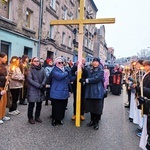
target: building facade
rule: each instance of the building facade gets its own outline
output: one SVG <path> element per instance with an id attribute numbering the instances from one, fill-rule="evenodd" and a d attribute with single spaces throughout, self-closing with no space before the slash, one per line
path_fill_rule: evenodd
<path id="1" fill-rule="evenodd" d="M 18 56 L 22 56 L 23 54 L 27 54 L 31 59 L 33 56 L 37 56 L 38 41 L 38 37 L 39 17 L 39 12 L 38 14 L 40 7 L 40 2 L 36 1 L 37 2 L 30 0 L 32 1 L 17 0 L 19 1 L 11 0 L 3 0 L 1 1 L 0 2 L 0 51 L 4 52 L 9 55 L 8 56 L 8 60 L 9 58 L 15 55 Z M 30 22 L 30 18 L 32 18 L 32 22 Z"/>
<path id="2" fill-rule="evenodd" d="M 104 65 L 105 61 L 107 61 L 107 57 L 108 51 L 107 45 L 105 41 L 105 26 L 103 25 L 98 29 L 99 28 L 95 28 L 95 32 L 94 47 L 94 57 L 100 57 L 102 63 L 103 63 Z"/>
<path id="3" fill-rule="evenodd" d="M 107 61 L 108 64 L 114 65 L 116 62 L 115 63 L 116 57 L 114 55 L 114 48 L 112 47 L 108 47 Z"/>
<path id="4" fill-rule="evenodd" d="M 44 59 L 49 58 L 54 58 L 58 56 L 61 56 L 69 60 L 77 61 L 78 57 L 78 25 L 58 25 L 60 26 L 54 25 L 55 26 L 50 25 L 50 20 L 71 20 L 78 19 L 80 10 L 79 6 L 81 5 L 79 0 L 33 0 L 1 0 L 0 3 L 0 50 L 8 54 L 9 59 L 14 55 L 21 56 L 26 53 L 30 58 L 37 56 Z M 91 24 L 92 25 L 84 25 L 83 56 L 88 60 L 86 61 L 91 61 L 94 55 L 95 25 Z M 93 0 L 85 0 L 84 4 L 85 8 L 84 15 L 86 19 L 96 19 L 96 14 L 98 10 Z M 104 25 L 99 31 L 100 35 L 100 48 L 96 48 L 104 53 L 97 55 L 104 59 L 105 51 L 104 29 Z"/>
<path id="5" fill-rule="evenodd" d="M 44 58 L 49 57 L 53 57 L 62 56 L 66 58 L 66 60 L 70 60 L 77 61 L 78 57 L 78 28 L 79 30 L 78 25 L 60 25 L 58 26 L 54 25 L 54 26 L 50 25 L 50 21 L 53 20 L 69 20 L 78 19 L 80 10 L 79 6 L 80 4 L 78 0 L 69 0 L 62 1 L 55 0 L 51 1 L 46 1 L 44 5 L 43 6 L 43 18 L 42 27 L 41 48 L 40 55 Z M 94 40 L 93 42 L 94 35 L 95 25 L 85 25 L 84 27 L 84 31 L 83 52 L 83 57 L 84 57 L 89 61 L 93 56 L 93 46 Z M 96 18 L 96 13 L 98 10 L 93 0 L 85 0 L 85 18 L 87 19 Z"/>

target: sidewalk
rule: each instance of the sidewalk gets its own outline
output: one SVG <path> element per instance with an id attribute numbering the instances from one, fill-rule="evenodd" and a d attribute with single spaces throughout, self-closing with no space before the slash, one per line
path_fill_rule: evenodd
<path id="1" fill-rule="evenodd" d="M 52 126 L 50 117 L 51 113 L 51 105 L 45 106 L 43 101 L 43 105 L 41 115 L 42 123 L 37 123 L 33 125 L 28 123 L 27 114 L 27 106 L 19 105 L 18 110 L 22 113 L 16 116 L 11 116 L 11 120 L 7 122 L 0 126 L 0 150 L 140 150 L 139 146 L 139 137 L 135 135 L 136 126 L 128 121 L 128 116 L 127 109 L 124 108 L 124 103 L 127 97 L 125 90 L 121 96 L 116 96 L 109 94 L 109 96 L 105 99 L 104 110 L 100 123 L 100 127 L 98 131 L 94 131 L 92 127 L 86 127 L 86 125 L 89 121 L 89 114 L 85 114 L 85 121 L 81 121 L 81 127 L 75 127 L 74 121 L 71 120 L 72 112 L 72 107 L 73 103 L 72 96 L 69 100 L 68 106 L 68 110 L 66 110 L 66 115 L 63 121 L 65 125 Z"/>

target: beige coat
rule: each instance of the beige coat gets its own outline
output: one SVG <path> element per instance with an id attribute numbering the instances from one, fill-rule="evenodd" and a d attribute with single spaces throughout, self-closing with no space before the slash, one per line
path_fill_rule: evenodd
<path id="1" fill-rule="evenodd" d="M 23 86 L 24 76 L 21 71 L 19 67 L 16 67 L 13 71 L 12 75 L 11 76 L 10 84 L 8 85 L 10 85 L 10 89 L 15 89 L 24 87 Z"/>

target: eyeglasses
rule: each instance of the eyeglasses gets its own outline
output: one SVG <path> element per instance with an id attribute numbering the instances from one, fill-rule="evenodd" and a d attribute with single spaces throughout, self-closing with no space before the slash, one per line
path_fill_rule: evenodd
<path id="1" fill-rule="evenodd" d="M 58 62 L 58 64 L 63 64 L 63 62 Z"/>
<path id="2" fill-rule="evenodd" d="M 35 60 L 32 62 L 39 62 L 39 60 Z"/>

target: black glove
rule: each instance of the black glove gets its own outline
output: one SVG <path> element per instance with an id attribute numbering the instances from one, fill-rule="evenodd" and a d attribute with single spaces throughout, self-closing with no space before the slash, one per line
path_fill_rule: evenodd
<path id="1" fill-rule="evenodd" d="M 81 83 L 85 83 L 85 79 L 81 79 L 83 78 L 79 79 L 80 84 Z"/>
<path id="2" fill-rule="evenodd" d="M 37 88 L 41 90 L 41 88 L 42 90 L 44 86 L 42 84 Z"/>
<path id="3" fill-rule="evenodd" d="M 141 105 L 138 105 L 137 107 L 140 111 L 141 109 Z"/>
<path id="4" fill-rule="evenodd" d="M 42 85 L 42 87 L 41 92 L 45 92 L 46 90 L 46 85 Z"/>
<path id="5" fill-rule="evenodd" d="M 43 87 L 41 90 L 41 92 L 45 92 L 46 91 L 46 87 Z"/>
<path id="6" fill-rule="evenodd" d="M 144 97 L 139 96 L 137 99 L 138 99 L 140 104 L 144 104 L 145 100 Z"/>

